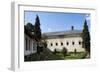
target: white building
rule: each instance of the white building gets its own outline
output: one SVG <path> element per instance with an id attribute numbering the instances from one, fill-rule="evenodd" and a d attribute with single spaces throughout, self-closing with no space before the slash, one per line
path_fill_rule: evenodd
<path id="1" fill-rule="evenodd" d="M 72 27 L 71 30 L 65 31 L 56 32 L 52 32 L 44 33 L 42 34 L 43 38 L 45 37 L 46 42 L 47 40 L 47 47 L 52 51 L 54 51 L 55 48 L 56 50 L 60 51 L 64 48 L 65 48 L 69 51 L 67 52 L 74 52 L 76 48 L 77 53 L 78 52 L 82 52 L 86 50 L 83 48 L 82 47 L 82 36 L 81 38 L 82 31 L 80 30 L 74 30 L 74 27 Z M 29 55 L 33 53 L 36 53 L 37 51 L 37 44 L 34 38 L 34 32 L 30 32 L 27 28 L 24 27 L 24 34 L 25 32 L 24 37 L 24 50 L 25 48 L 24 52 L 24 56 Z"/>
<path id="2" fill-rule="evenodd" d="M 80 30 L 74 30 L 74 27 L 72 26 L 71 30 L 66 31 L 54 32 L 45 33 L 43 34 L 46 38 L 47 43 L 47 47 L 52 51 L 54 51 L 54 49 L 56 49 L 60 51 L 61 50 L 65 47 L 69 52 L 74 52 L 76 48 L 77 53 L 78 52 L 82 52 L 86 50 L 83 48 L 82 47 L 82 39 L 81 35 L 82 31 Z"/>
<path id="3" fill-rule="evenodd" d="M 36 42 L 34 38 L 34 32 L 30 32 L 25 26 L 24 28 L 24 56 L 29 55 L 33 53 L 36 53 L 37 51 L 37 46 Z"/>

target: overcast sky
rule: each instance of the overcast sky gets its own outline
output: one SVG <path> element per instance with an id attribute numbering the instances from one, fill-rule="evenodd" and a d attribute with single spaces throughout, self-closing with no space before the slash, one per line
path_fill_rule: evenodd
<path id="1" fill-rule="evenodd" d="M 25 25 L 29 22 L 33 24 L 34 26 L 36 15 L 38 15 L 40 20 L 41 25 L 41 29 L 42 33 L 47 32 L 63 31 L 70 30 L 72 25 L 73 27 L 74 25 L 74 29 L 81 30 L 83 29 L 83 27 L 85 19 L 86 19 L 90 30 L 90 14 L 82 13 L 66 13 L 52 12 L 39 12 L 25 11 L 24 14 L 25 18 L 24 16 Z"/>

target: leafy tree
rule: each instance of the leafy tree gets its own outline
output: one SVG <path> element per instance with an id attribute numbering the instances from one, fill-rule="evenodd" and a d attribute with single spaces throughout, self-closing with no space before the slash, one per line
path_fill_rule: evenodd
<path id="1" fill-rule="evenodd" d="M 27 23 L 27 25 L 26 25 L 28 29 L 32 31 L 34 29 L 34 25 L 33 27 L 32 23 Z"/>
<path id="2" fill-rule="evenodd" d="M 41 34 L 40 23 L 39 16 L 37 14 L 35 21 L 35 26 L 34 24 L 35 32 L 34 30 L 35 36 L 36 41 L 40 41 L 41 39 Z"/>
<path id="3" fill-rule="evenodd" d="M 85 19 L 84 26 L 82 34 L 83 44 L 82 42 L 82 47 L 86 49 L 85 50 L 89 53 L 90 53 L 90 34 L 88 28 L 87 21 Z"/>

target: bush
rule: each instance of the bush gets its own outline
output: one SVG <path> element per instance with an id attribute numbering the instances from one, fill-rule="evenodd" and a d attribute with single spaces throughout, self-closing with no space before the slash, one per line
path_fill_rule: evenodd
<path id="1" fill-rule="evenodd" d="M 68 50 L 64 47 L 62 51 L 62 53 L 64 57 L 68 54 Z"/>
<path id="2" fill-rule="evenodd" d="M 54 50 L 54 54 L 58 53 L 57 52 L 56 47 Z"/>
<path id="3" fill-rule="evenodd" d="M 75 55 L 77 52 L 77 50 L 75 48 L 74 51 Z"/>

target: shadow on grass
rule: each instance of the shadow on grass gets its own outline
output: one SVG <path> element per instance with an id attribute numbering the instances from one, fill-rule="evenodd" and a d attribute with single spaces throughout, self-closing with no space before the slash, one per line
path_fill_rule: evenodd
<path id="1" fill-rule="evenodd" d="M 37 53 L 29 55 L 24 57 L 24 60 L 25 62 L 30 61 L 39 61 L 52 60 L 63 60 L 63 58 L 58 55 L 56 55 L 47 48 L 42 51 L 44 52 L 40 52 L 40 54 Z"/>
<path id="2" fill-rule="evenodd" d="M 44 51 L 39 53 L 41 54 L 39 54 L 37 53 L 29 55 L 24 57 L 24 61 L 26 62 L 31 61 L 42 61 L 55 60 L 70 60 L 81 59 L 85 59 L 86 57 L 86 53 L 84 52 L 79 52 L 75 53 L 73 52 L 69 52 L 65 57 L 62 52 L 54 53 L 47 48 L 46 48 L 42 50 Z"/>

